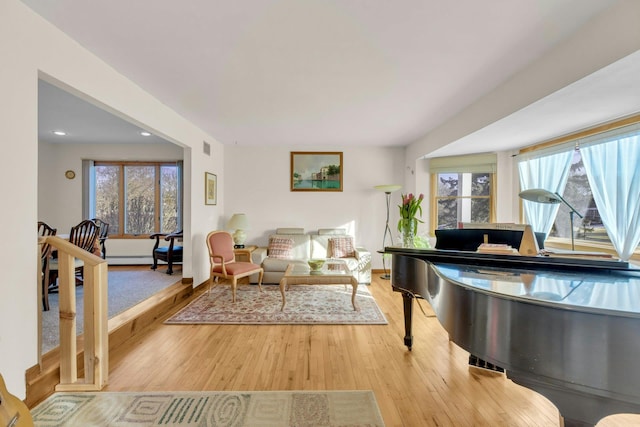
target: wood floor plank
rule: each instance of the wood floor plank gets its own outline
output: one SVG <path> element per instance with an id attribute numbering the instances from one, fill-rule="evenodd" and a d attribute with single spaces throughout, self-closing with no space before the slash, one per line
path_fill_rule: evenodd
<path id="1" fill-rule="evenodd" d="M 418 308 L 414 315 L 414 331 L 415 343 L 411 352 L 403 345 L 404 325 L 401 295 L 391 291 L 389 282 L 375 276 L 370 290 L 390 324 L 385 325 L 163 325 L 161 319 L 111 353 L 110 382 L 105 391 L 248 390 L 339 390 L 370 389 L 374 392 L 385 423 L 388 427 L 401 426 L 559 426 L 559 415 L 555 407 L 543 397 L 506 379 L 505 375 L 488 375 L 467 366 L 468 354 L 451 342 L 426 302 L 421 302 L 425 315 Z M 640 425 L 640 415 L 616 415 L 600 422 L 598 427 L 612 427 Z"/>

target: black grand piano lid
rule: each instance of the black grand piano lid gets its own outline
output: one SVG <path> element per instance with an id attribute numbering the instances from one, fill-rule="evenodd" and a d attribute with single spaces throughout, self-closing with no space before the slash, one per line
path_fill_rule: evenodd
<path id="1" fill-rule="evenodd" d="M 556 272 L 545 272 L 530 270 L 497 268 L 435 263 L 434 266 L 437 273 L 447 279 L 472 288 L 477 291 L 494 293 L 498 296 L 507 298 L 530 299 L 538 302 L 558 304 L 570 307 L 579 307 L 583 309 L 606 310 L 614 312 L 623 312 L 640 317 L 640 275 L 636 273 L 607 273 Z"/>

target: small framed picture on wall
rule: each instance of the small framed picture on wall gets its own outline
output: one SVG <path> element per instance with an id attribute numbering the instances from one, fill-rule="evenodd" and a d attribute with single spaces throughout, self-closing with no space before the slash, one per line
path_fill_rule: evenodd
<path id="1" fill-rule="evenodd" d="M 214 174 L 205 171 L 205 205 L 217 205 L 217 176 Z"/>

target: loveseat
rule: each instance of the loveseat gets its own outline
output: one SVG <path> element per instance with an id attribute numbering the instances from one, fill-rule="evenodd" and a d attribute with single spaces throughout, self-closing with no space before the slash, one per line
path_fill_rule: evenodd
<path id="1" fill-rule="evenodd" d="M 355 239 L 346 233 L 346 229 L 336 228 L 319 229 L 315 232 L 305 233 L 304 228 L 278 228 L 275 233 L 269 236 L 269 243 L 267 247 L 260 247 L 253 251 L 251 258 L 253 263 L 261 265 L 264 270 L 263 283 L 279 283 L 288 265 L 292 263 L 306 264 L 309 259 L 319 259 L 338 258 L 346 262 L 353 275 L 357 278 L 359 283 L 367 284 L 371 283 L 371 254 L 365 248 L 355 247 Z M 251 277 L 251 283 L 257 283 L 257 275 Z"/>

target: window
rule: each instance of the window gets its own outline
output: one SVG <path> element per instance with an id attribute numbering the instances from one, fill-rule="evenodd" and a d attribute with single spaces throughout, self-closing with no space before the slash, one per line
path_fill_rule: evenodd
<path id="1" fill-rule="evenodd" d="M 433 174 L 437 184 L 437 190 L 435 200 L 436 211 L 437 211 L 435 229 L 448 229 L 457 228 L 459 222 L 466 222 L 487 223 L 492 222 L 491 193 L 492 173 L 445 173 Z"/>
<path id="2" fill-rule="evenodd" d="M 90 189 L 90 204 L 89 209 L 91 216 L 100 218 L 110 224 L 110 236 L 145 236 L 157 232 L 174 232 L 182 227 L 181 215 L 182 209 L 181 203 L 182 185 L 180 164 L 175 162 L 101 162 L 94 162 L 92 170 L 92 185 Z"/>
<path id="3" fill-rule="evenodd" d="M 492 153 L 464 156 L 453 156 L 430 159 L 429 164 L 431 175 L 431 230 L 457 228 L 459 222 L 491 223 L 495 221 L 494 204 L 494 183 L 496 164 L 496 155 Z"/>
<path id="4" fill-rule="evenodd" d="M 574 237 L 576 241 L 581 240 L 586 244 L 593 243 L 602 243 L 610 245 L 611 243 L 595 203 L 580 151 L 576 149 L 574 151 L 566 186 L 562 196 L 579 213 L 584 216 L 581 220 L 578 216 L 574 216 Z M 570 210 L 565 204 L 560 204 L 557 216 L 548 237 L 554 237 L 571 239 Z"/>
<path id="5" fill-rule="evenodd" d="M 549 236 L 558 238 L 551 245 L 562 245 L 573 237 L 579 245 L 575 249 L 605 251 L 618 255 L 621 260 L 637 259 L 640 240 L 640 179 L 637 166 L 640 161 L 640 116 L 635 116 L 603 125 L 522 150 L 519 164 L 521 188 L 540 188 L 563 195 L 564 203 L 559 204 L 557 214 L 543 231 L 549 231 Z M 530 204 L 523 204 L 527 218 L 534 222 L 540 222 L 542 209 L 532 209 Z M 554 159 L 564 157 L 566 161 L 560 171 L 549 166 Z M 539 183 L 536 177 L 555 176 L 554 182 Z M 574 228 L 571 228 L 571 207 L 580 214 L 574 216 Z"/>

